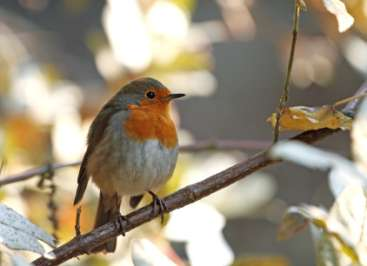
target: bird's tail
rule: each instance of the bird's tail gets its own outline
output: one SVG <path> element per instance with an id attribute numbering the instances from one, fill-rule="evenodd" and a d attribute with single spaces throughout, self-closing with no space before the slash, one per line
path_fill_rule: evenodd
<path id="1" fill-rule="evenodd" d="M 99 201 L 94 228 L 96 228 L 109 222 L 117 218 L 120 214 L 121 197 L 116 194 L 112 196 L 107 195 L 102 193 L 100 193 Z M 92 252 L 114 252 L 116 248 L 117 238 L 115 238 L 95 248 Z"/>

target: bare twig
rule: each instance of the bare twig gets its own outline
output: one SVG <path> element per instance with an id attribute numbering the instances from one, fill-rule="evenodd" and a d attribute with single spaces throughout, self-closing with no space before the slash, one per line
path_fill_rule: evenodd
<path id="1" fill-rule="evenodd" d="M 367 96 L 367 93 L 365 93 L 363 94 L 357 95 L 345 98 L 341 100 L 339 100 L 332 105 L 334 108 L 338 106 L 346 104 L 357 99 L 362 98 Z"/>
<path id="2" fill-rule="evenodd" d="M 76 215 L 75 230 L 76 237 L 79 237 L 81 235 L 80 222 L 81 212 L 82 210 L 80 205 L 77 209 Z"/>
<path id="3" fill-rule="evenodd" d="M 6 164 L 5 159 L 2 159 L 0 165 L 0 175 L 1 173 L 4 168 L 5 164 Z"/>
<path id="4" fill-rule="evenodd" d="M 297 39 L 299 28 L 299 23 L 300 13 L 305 7 L 305 3 L 301 0 L 295 0 L 294 12 L 293 19 L 293 25 L 292 40 L 289 59 L 288 63 L 286 79 L 284 84 L 282 96 L 280 98 L 279 104 L 277 110 L 275 128 L 274 126 L 273 142 L 278 141 L 279 136 L 280 118 L 288 100 L 289 90 L 289 86 L 291 75 L 294 58 L 295 51 Z"/>
<path id="5" fill-rule="evenodd" d="M 3 186 L 9 184 L 27 180 L 31 178 L 39 176 L 47 172 L 49 168 L 50 167 L 46 165 L 44 166 L 39 167 L 31 169 L 30 169 L 20 174 L 13 175 L 5 177 L 4 178 L 0 180 L 0 186 Z M 62 168 L 76 166 L 80 164 L 80 160 L 75 162 L 67 163 L 63 164 L 61 163 L 57 163 L 51 164 L 53 170 L 57 170 Z"/>
<path id="6" fill-rule="evenodd" d="M 180 147 L 180 152 L 195 152 L 209 150 L 248 150 L 255 149 L 259 150 L 264 149 L 272 143 L 268 141 L 246 140 L 214 140 L 210 141 L 204 140 L 202 141 L 198 141 L 194 144 L 185 145 Z M 8 185 L 9 184 L 24 181 L 44 174 L 48 172 L 50 166 L 54 171 L 63 168 L 78 166 L 82 162 L 78 161 L 74 162 L 66 163 L 57 163 L 49 165 L 39 167 L 31 169 L 19 174 L 13 175 L 8 176 L 0 179 L 0 186 Z"/>
<path id="7" fill-rule="evenodd" d="M 49 163 L 45 166 L 47 167 L 47 172 L 43 173 L 38 183 L 38 188 L 42 189 L 46 188 L 49 189 L 48 201 L 47 205 L 49 213 L 48 218 L 52 225 L 53 232 L 53 236 L 55 240 L 56 243 L 58 243 L 57 231 L 59 226 L 57 217 L 57 213 L 58 207 L 56 203 L 55 196 L 57 188 L 54 181 L 55 172 L 53 167 L 51 163 Z M 45 182 L 47 182 L 50 184 L 46 185 L 45 186 Z"/>
<path id="8" fill-rule="evenodd" d="M 362 100 L 361 97 L 356 97 L 362 95 L 363 95 L 367 93 L 367 81 L 365 81 L 362 85 L 357 91 L 354 95 L 355 97 L 356 98 L 349 102 L 348 103 L 343 109 L 342 112 L 347 115 L 351 117 L 354 117 L 356 113 L 355 111 L 357 108 L 357 107 Z"/>
<path id="9" fill-rule="evenodd" d="M 55 199 L 57 188 L 54 181 L 53 176 L 51 180 L 50 178 L 50 182 L 51 182 L 49 186 L 50 191 L 49 194 L 49 198 L 47 206 L 48 206 L 49 212 L 48 218 L 52 225 L 53 231 L 52 235 L 53 235 L 54 238 L 56 243 L 58 243 L 59 239 L 58 240 L 57 232 L 59 228 L 59 224 L 57 216 L 58 206 Z"/>
<path id="10" fill-rule="evenodd" d="M 166 212 L 170 212 L 176 209 L 183 207 L 230 185 L 256 171 L 276 162 L 281 162 L 270 159 L 267 155 L 267 149 L 251 157 L 247 160 L 239 163 L 202 181 L 185 187 L 163 199 L 166 207 Z M 79 255 L 84 254 L 88 250 L 92 250 L 96 247 L 121 234 L 119 223 L 116 221 L 105 224 L 88 233 L 76 238 L 57 248 L 52 251 L 55 257 L 54 261 L 41 257 L 32 263 L 37 266 L 48 266 L 57 265 Z M 160 212 L 151 205 L 139 209 L 127 215 L 128 222 L 123 222 L 122 227 L 127 232 L 159 216 Z M 334 130 L 330 129 L 319 129 L 321 130 L 308 131 L 298 135 L 291 139 L 309 143 L 313 143 L 334 133 L 340 131 L 339 129 Z M 343 112 L 350 113 L 355 113 L 357 104 L 351 101 L 343 110 Z M 367 86 L 357 92 L 358 94 L 367 92 Z"/>
<path id="11" fill-rule="evenodd" d="M 193 144 L 184 145 L 180 147 L 180 152 L 195 152 L 213 150 L 259 150 L 267 148 L 271 145 L 271 141 L 248 140 L 201 140 L 203 141 L 198 141 Z"/>

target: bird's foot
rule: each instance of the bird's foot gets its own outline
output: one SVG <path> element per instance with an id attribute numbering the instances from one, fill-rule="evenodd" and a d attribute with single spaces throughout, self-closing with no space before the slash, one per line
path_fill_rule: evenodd
<path id="1" fill-rule="evenodd" d="M 122 236 L 125 236 L 126 232 L 125 226 L 130 223 L 130 222 L 126 216 L 125 216 L 120 213 L 117 218 L 116 222 L 118 227 L 120 231 Z"/>
<path id="2" fill-rule="evenodd" d="M 153 200 L 153 209 L 154 213 L 157 207 L 158 207 L 159 211 L 158 209 L 161 218 L 161 222 L 163 225 L 164 221 L 164 212 L 167 212 L 167 208 L 164 201 L 157 196 L 154 192 L 150 191 L 148 191 L 151 196 L 152 196 Z"/>

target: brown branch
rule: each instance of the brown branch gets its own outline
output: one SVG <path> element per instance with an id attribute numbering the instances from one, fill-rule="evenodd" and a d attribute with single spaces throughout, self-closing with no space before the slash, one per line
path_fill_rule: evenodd
<path id="1" fill-rule="evenodd" d="M 247 140 L 204 140 L 202 141 L 198 141 L 193 144 L 184 145 L 180 147 L 180 152 L 194 152 L 210 150 L 259 150 L 264 149 L 272 143 L 267 141 Z M 68 167 L 72 167 L 80 165 L 81 161 L 74 161 L 76 162 L 64 163 L 60 163 L 50 164 L 36 168 L 30 169 L 22 173 L 8 176 L 0 179 L 0 186 L 8 185 L 9 184 L 24 181 L 48 173 L 51 168 L 53 171 Z"/>
<path id="2" fill-rule="evenodd" d="M 230 185 L 256 171 L 274 163 L 281 162 L 270 159 L 267 155 L 267 149 L 251 157 L 247 160 L 239 163 L 202 181 L 185 187 L 163 199 L 167 208 L 165 212 L 170 212 L 176 209 L 183 207 Z M 53 261 L 42 257 L 32 263 L 37 266 L 46 266 L 57 265 L 79 255 L 84 254 L 105 242 L 121 234 L 117 221 L 115 222 L 110 222 L 90 232 L 73 239 L 65 244 L 53 250 L 55 257 Z M 159 216 L 159 210 L 149 205 L 133 212 L 126 216 L 129 222 L 123 222 L 124 231 L 127 232 Z M 308 131 L 298 135 L 291 139 L 308 143 L 312 143 L 317 141 L 341 130 L 338 129 L 334 130 L 330 129 L 319 129 L 321 130 Z M 357 103 L 354 101 L 348 104 L 343 110 L 344 113 L 354 114 L 356 109 Z M 362 88 L 357 91 L 357 95 L 367 91 L 367 86 L 363 85 Z"/>
<path id="3" fill-rule="evenodd" d="M 55 176 L 55 172 L 53 168 L 52 169 L 52 164 L 49 163 L 46 165 L 48 169 L 46 173 L 42 174 L 37 186 L 41 189 L 47 189 L 49 190 L 48 195 L 48 201 L 47 205 L 49 213 L 48 218 L 52 226 L 53 233 L 52 234 L 55 240 L 55 243 L 58 244 L 58 238 L 57 233 L 59 226 L 57 215 L 58 207 L 55 198 L 56 193 L 57 189 L 54 178 Z"/>
<path id="4" fill-rule="evenodd" d="M 193 144 L 184 145 L 180 147 L 180 152 L 195 152 L 213 150 L 260 150 L 265 149 L 271 145 L 271 141 L 248 140 L 201 140 L 203 141 L 198 141 Z"/>
<path id="5" fill-rule="evenodd" d="M 62 168 L 76 166 L 80 164 L 80 160 L 75 162 L 67 163 L 57 163 L 43 166 L 31 169 L 28 170 L 22 173 L 5 177 L 0 180 L 0 186 L 3 186 L 9 184 L 27 180 L 34 177 L 40 176 L 46 173 L 52 168 L 53 170 L 57 170 Z"/>

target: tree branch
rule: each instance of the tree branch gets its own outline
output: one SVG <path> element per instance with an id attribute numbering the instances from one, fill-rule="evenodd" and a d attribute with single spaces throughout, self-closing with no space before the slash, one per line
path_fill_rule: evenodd
<path id="1" fill-rule="evenodd" d="M 267 155 L 267 149 L 251 157 L 247 160 L 243 161 L 200 182 L 187 186 L 168 196 L 163 199 L 167 208 L 167 212 L 183 207 L 228 186 L 262 168 L 280 161 L 270 159 Z M 41 257 L 32 263 L 37 266 L 48 266 L 57 265 L 79 255 L 84 254 L 105 242 L 121 234 L 117 221 L 115 222 L 110 222 L 87 233 L 71 240 L 65 244 L 53 250 L 55 257 L 54 261 Z M 128 223 L 123 221 L 123 225 L 126 232 L 131 230 L 159 216 L 159 211 L 150 204 L 127 215 Z M 341 130 L 338 129 L 334 130 L 330 129 L 319 129 L 321 130 L 308 131 L 298 135 L 291 139 L 309 143 L 313 143 Z M 351 101 L 342 111 L 350 115 L 355 114 L 358 101 Z M 367 92 L 367 87 L 365 83 L 357 92 L 356 95 L 362 94 Z"/>
<path id="2" fill-rule="evenodd" d="M 211 150 L 259 150 L 264 149 L 272 143 L 268 141 L 252 140 L 204 140 L 202 141 L 198 141 L 193 144 L 184 145 L 180 147 L 180 152 L 195 152 Z M 47 173 L 51 170 L 52 171 L 58 170 L 63 168 L 72 167 L 80 165 L 81 161 L 77 161 L 68 163 L 60 163 L 50 164 L 43 166 L 27 170 L 19 174 L 11 175 L 0 179 L 0 186 L 8 185 L 9 184 L 24 181 Z"/>
<path id="3" fill-rule="evenodd" d="M 180 147 L 180 152 L 194 152 L 216 150 L 254 150 L 260 150 L 265 149 L 271 145 L 271 141 L 249 140 L 218 140 L 212 139 L 214 140 L 204 140 L 198 141 L 193 144 L 184 145 Z"/>

